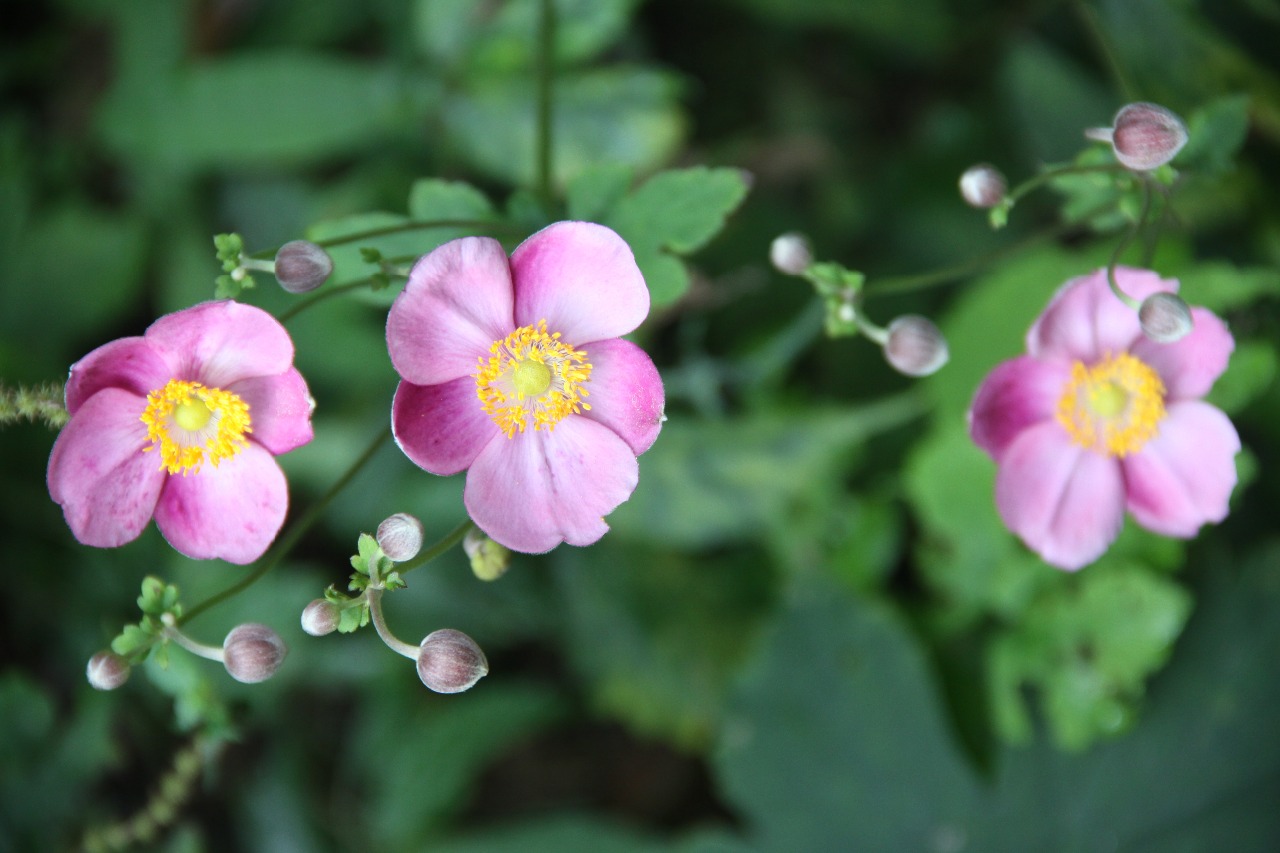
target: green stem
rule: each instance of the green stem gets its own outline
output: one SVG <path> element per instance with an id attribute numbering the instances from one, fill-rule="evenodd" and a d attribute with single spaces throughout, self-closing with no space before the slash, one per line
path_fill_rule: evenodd
<path id="1" fill-rule="evenodd" d="M 1117 163 L 1104 163 L 1093 165 L 1081 165 L 1073 164 L 1052 166 L 1025 180 L 1010 191 L 1007 197 L 1010 201 L 1016 201 L 1043 185 L 1054 179 L 1065 175 L 1078 174 L 1107 173 L 1125 171 L 1125 167 Z"/>
<path id="2" fill-rule="evenodd" d="M 1125 72 L 1111 41 L 1100 23 L 1096 10 L 1081 0 L 1073 0 L 1071 6 L 1094 43 L 1125 101 L 1132 101 L 1136 99 L 1134 86 Z"/>
<path id="3" fill-rule="evenodd" d="M 1107 279 L 1111 290 L 1121 301 L 1135 310 L 1139 310 L 1141 306 L 1140 302 L 1127 294 L 1120 288 L 1115 276 L 1115 270 L 1123 253 L 1143 227 L 1150 213 L 1152 196 L 1150 180 L 1143 180 L 1143 203 L 1139 216 L 1130 229 L 1126 231 L 1116 246 L 1107 265 Z"/>
<path id="4" fill-rule="evenodd" d="M 368 603 L 371 619 L 377 633 L 382 640 L 390 649 L 403 656 L 412 660 L 417 660 L 419 648 L 401 640 L 392 633 L 386 623 L 381 604 L 384 588 L 371 586 L 366 591 L 366 599 Z"/>
<path id="5" fill-rule="evenodd" d="M 541 0 L 538 28 L 538 48 L 536 110 L 536 190 L 549 210 L 554 200 L 553 189 L 553 84 L 556 17 L 553 0 Z"/>
<path id="6" fill-rule="evenodd" d="M 413 559 L 397 565 L 396 570 L 401 576 L 435 559 L 459 543 L 474 526 L 474 522 L 468 518 L 430 547 L 423 550 Z"/>

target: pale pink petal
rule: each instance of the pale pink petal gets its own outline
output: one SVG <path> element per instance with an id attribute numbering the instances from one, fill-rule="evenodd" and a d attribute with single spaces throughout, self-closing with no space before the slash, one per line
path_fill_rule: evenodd
<path id="1" fill-rule="evenodd" d="M 1217 408 L 1199 401 L 1182 401 L 1169 405 L 1166 418 L 1160 423 L 1158 435 L 1139 451 L 1122 460 L 1128 495 L 1128 508 L 1141 525 L 1160 534 L 1185 538 L 1193 536 L 1204 523 L 1221 521 L 1228 514 L 1228 501 L 1238 479 L 1234 459 L 1241 447 L 1239 437 L 1229 419 Z"/>
<path id="2" fill-rule="evenodd" d="M 622 339 L 612 339 L 588 344 L 583 347 L 592 366 L 591 376 L 585 387 L 589 394 L 585 401 L 591 406 L 584 415 L 607 426 L 625 440 L 635 455 L 642 454 L 651 446 L 659 433 L 664 416 L 664 391 L 660 375 L 649 356 L 636 345 Z"/>
<path id="3" fill-rule="evenodd" d="M 174 549 L 193 559 L 221 559 L 234 564 L 246 564 L 254 561 L 265 552 L 283 525 L 288 505 L 286 478 L 272 455 L 263 447 L 249 442 L 239 453 L 215 466 L 207 463 L 196 473 L 169 475 L 155 510 L 155 520 L 160 531 Z"/>
<path id="4" fill-rule="evenodd" d="M 511 272 L 506 255 L 499 241 L 486 237 L 465 237 L 445 243 L 418 261 L 411 271 L 409 280 L 390 308 L 386 330 L 388 349 L 393 365 L 402 378 L 417 385 L 434 385 L 475 373 L 479 357 L 487 356 L 493 343 L 506 337 L 514 329 Z"/>
<path id="5" fill-rule="evenodd" d="M 1073 444 L 1064 429 L 1054 421 L 1028 428 L 1006 448 L 997 474 L 996 503 L 1005 524 L 1048 563 L 1067 570 L 1077 570 L 1099 558 L 1117 536 L 1123 524 L 1125 501 L 1121 470 L 1117 460 Z"/>
<path id="6" fill-rule="evenodd" d="M 1027 428 L 1054 418 L 1057 406 L 1071 375 L 1071 367 L 1068 362 L 1053 360 L 1038 360 L 1025 355 L 1000 364 L 987 376 L 977 390 L 968 415 L 971 438 L 976 444 L 998 461 L 1009 445 Z"/>
<path id="7" fill-rule="evenodd" d="M 1089 275 L 1070 280 L 1061 288 L 1027 334 L 1027 349 L 1031 356 L 1083 361 L 1090 365 L 1107 355 L 1125 352 L 1142 336 L 1136 310 L 1126 305 L 1108 287 L 1106 269 L 1101 269 Z M 1121 267 L 1116 270 L 1116 279 L 1122 290 L 1139 302 L 1156 291 L 1177 292 L 1177 280 L 1164 280 L 1152 271 Z"/>
<path id="8" fill-rule="evenodd" d="M 634 453 L 616 433 L 601 424 L 579 416 L 571 416 L 557 424 L 553 432 L 530 430 L 511 439 L 502 436 L 486 445 L 469 470 L 463 500 L 471 517 L 487 535 L 510 549 L 527 553 L 543 553 L 563 542 L 581 546 L 595 542 L 609 529 L 603 518 L 630 497 L 638 481 L 638 465 Z"/>
<path id="9" fill-rule="evenodd" d="M 295 348 L 286 330 L 274 317 L 259 308 L 230 300 L 204 303 L 164 316 L 151 325 L 146 332 L 146 339 L 169 364 L 171 378 L 200 382 L 210 387 L 220 388 L 249 377 L 280 374 L 291 367 Z"/>
<path id="10" fill-rule="evenodd" d="M 520 326 L 531 325 L 545 319 L 549 331 L 561 333 L 566 342 L 576 345 L 587 342 L 615 338 L 633 331 L 647 316 L 650 304 L 649 292 L 629 246 L 613 231 L 603 226 L 585 222 L 561 222 L 549 226 L 529 237 L 511 255 L 511 266 L 515 282 L 515 321 Z"/>
<path id="11" fill-rule="evenodd" d="M 245 379 L 230 385 L 225 389 L 238 395 L 249 407 L 251 429 L 250 438 L 276 455 L 284 453 L 308 443 L 313 437 L 311 418 L 313 402 L 304 379 L 296 369 L 291 368 L 282 374 Z"/>
<path id="12" fill-rule="evenodd" d="M 100 390 L 110 387 L 119 388 L 144 397 L 151 392 L 163 387 L 171 377 L 167 364 L 143 337 L 127 337 L 109 343 L 97 348 L 72 365 L 65 390 L 66 405 L 69 413 L 73 416 L 85 401 Z"/>
<path id="13" fill-rule="evenodd" d="M 67 522 L 78 542 L 95 547 L 115 547 L 136 539 L 151 518 L 166 475 L 161 471 L 158 453 L 144 453 L 147 430 L 139 418 L 145 407 L 145 398 L 118 388 L 103 388 L 85 401 L 58 436 L 51 453 L 47 473 L 47 484 L 53 501 L 61 505 Z"/>
<path id="14" fill-rule="evenodd" d="M 1173 400 L 1203 397 L 1226 368 L 1234 346 L 1234 340 L 1223 321 L 1206 308 L 1192 308 L 1193 328 L 1187 336 L 1173 343 L 1161 344 L 1144 338 L 1133 345 L 1132 353 L 1157 371 L 1165 384 L 1167 395 Z"/>
<path id="15" fill-rule="evenodd" d="M 424 386 L 402 381 L 397 388 L 392 408 L 392 426 L 396 442 L 409 459 L 429 473 L 445 476 L 455 474 L 469 467 L 487 444 L 504 436 L 483 409 L 477 396 L 475 382 L 470 376 L 444 383 Z"/>

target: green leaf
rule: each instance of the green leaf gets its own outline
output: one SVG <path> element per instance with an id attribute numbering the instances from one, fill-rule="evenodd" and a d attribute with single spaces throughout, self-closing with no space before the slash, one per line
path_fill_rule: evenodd
<path id="1" fill-rule="evenodd" d="M 566 190 L 567 214 L 572 220 L 601 221 L 626 193 L 632 183 L 633 171 L 628 165 L 616 163 L 600 163 L 585 168 L 569 181 Z"/>
<path id="2" fill-rule="evenodd" d="M 703 246 L 723 228 L 726 217 L 739 207 L 749 189 L 741 171 L 728 168 L 693 167 L 661 172 L 621 199 L 609 214 L 606 222 L 636 247 L 646 250 L 660 248 L 679 254 L 688 254 Z"/>
<path id="3" fill-rule="evenodd" d="M 1173 161 L 1178 168 L 1197 169 L 1213 174 L 1221 174 L 1230 171 L 1245 140 L 1249 126 L 1250 95 L 1239 94 L 1221 97 L 1193 112 L 1187 121 L 1188 142 Z"/>
<path id="4" fill-rule="evenodd" d="M 646 839 L 627 826 L 606 821 L 594 816 L 571 816 L 534 817 L 509 826 L 496 826 L 467 832 L 431 846 L 434 853 L 565 853 L 569 851 L 589 851 L 593 853 L 669 853 L 672 849 L 670 845 L 656 839 Z"/>
<path id="5" fill-rule="evenodd" d="M 1280 298 L 1280 269 L 1273 267 L 1240 267 L 1227 261 L 1207 261 L 1194 264 L 1186 268 L 1177 270 L 1177 277 L 1181 284 L 1180 294 L 1193 306 L 1202 306 L 1220 314 L 1246 308 L 1256 301 L 1265 298 Z"/>
<path id="6" fill-rule="evenodd" d="M 484 194 L 467 183 L 437 179 L 420 179 L 412 185 L 408 203 L 409 217 L 416 221 L 449 220 L 487 220 L 495 218 L 496 214 L 492 204 Z"/>

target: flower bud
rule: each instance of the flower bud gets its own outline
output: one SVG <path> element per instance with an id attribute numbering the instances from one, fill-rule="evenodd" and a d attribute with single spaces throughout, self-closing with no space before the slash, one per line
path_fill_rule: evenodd
<path id="1" fill-rule="evenodd" d="M 416 556 L 422 547 L 424 531 L 422 523 L 416 518 L 406 513 L 396 513 L 380 523 L 376 533 L 376 540 L 383 553 L 394 562 L 405 562 Z"/>
<path id="2" fill-rule="evenodd" d="M 889 364 L 902 374 L 915 377 L 927 376 L 937 371 L 948 361 L 949 353 L 945 338 L 933 322 L 920 315 L 904 315 L 893 320 L 888 327 L 884 353 Z"/>
<path id="3" fill-rule="evenodd" d="M 333 261 L 326 251 L 317 244 L 303 240 L 296 240 L 284 244 L 278 251 L 275 258 L 275 274 L 282 288 L 290 293 L 301 294 L 314 290 L 322 285 L 333 272 Z"/>
<path id="4" fill-rule="evenodd" d="M 1151 103 L 1140 102 L 1123 106 L 1115 117 L 1112 128 L 1101 128 L 1085 131 L 1088 138 L 1110 141 L 1117 160 L 1127 168 L 1137 171 L 1149 171 L 1171 161 L 1187 142 L 1188 134 L 1185 125 L 1177 115 L 1165 108 Z"/>
<path id="5" fill-rule="evenodd" d="M 468 635 L 453 629 L 440 629 L 429 634 L 420 644 L 417 662 L 417 670 L 422 681 L 431 690 L 441 693 L 458 693 L 469 689 L 482 677 L 488 673 L 488 663 L 481 649 Z"/>
<path id="6" fill-rule="evenodd" d="M 131 666 L 125 658 L 111 651 L 100 651 L 91 657 L 88 663 L 86 672 L 87 680 L 93 688 L 104 691 L 113 690 L 123 685 L 129 678 L 131 671 Z"/>
<path id="7" fill-rule="evenodd" d="M 770 248 L 770 260 L 774 267 L 785 274 L 797 276 L 803 275 L 814 260 L 810 243 L 804 235 L 796 232 L 789 232 L 779 236 L 772 241 Z"/>
<path id="8" fill-rule="evenodd" d="M 334 603 L 322 598 L 311 601 L 304 609 L 301 616 L 301 628 L 308 634 L 312 636 L 323 636 L 331 633 L 336 630 L 340 622 L 341 612 L 339 607 Z"/>
<path id="9" fill-rule="evenodd" d="M 978 164 L 967 169 L 960 178 L 959 183 L 960 192 L 966 203 L 976 208 L 983 209 L 995 207 L 1004 199 L 1007 191 L 1007 181 L 1001 172 L 989 164 Z"/>
<path id="10" fill-rule="evenodd" d="M 1147 338 L 1158 343 L 1172 343 L 1184 337 L 1192 330 L 1193 321 L 1188 304 L 1175 294 L 1167 292 L 1157 292 L 1148 297 L 1142 302 L 1138 313 L 1142 331 Z"/>
<path id="11" fill-rule="evenodd" d="M 235 627 L 228 634 L 224 642 L 224 664 L 229 674 L 238 681 L 245 683 L 257 683 L 272 677 L 281 665 L 287 653 L 287 647 L 278 634 L 268 626 L 257 623 L 246 623 Z"/>
<path id="12" fill-rule="evenodd" d="M 485 581 L 495 580 L 505 574 L 510 564 L 511 552 L 505 547 L 494 541 L 477 528 L 473 527 L 466 535 L 463 542 L 463 549 L 469 558 L 473 572 L 478 579 Z"/>

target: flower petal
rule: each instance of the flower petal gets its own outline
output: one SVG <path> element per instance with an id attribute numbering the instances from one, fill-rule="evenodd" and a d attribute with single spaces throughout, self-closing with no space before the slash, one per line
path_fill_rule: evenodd
<path id="1" fill-rule="evenodd" d="M 254 561 L 265 552 L 283 525 L 288 505 L 287 483 L 284 475 L 271 454 L 263 447 L 250 443 L 234 456 L 215 466 L 206 464 L 195 474 L 169 476 L 155 510 L 156 525 L 172 547 L 192 559 L 222 559 L 233 564 L 246 564 Z"/>
<path id="2" fill-rule="evenodd" d="M 996 479 L 996 503 L 1006 525 L 1047 562 L 1065 570 L 1077 570 L 1100 557 L 1122 529 L 1124 513 L 1124 490 L 1120 467 L 1116 460 L 1075 445 L 1058 423 L 1043 423 L 1026 430 L 1006 448 Z"/>
<path id="3" fill-rule="evenodd" d="M 169 364 L 171 378 L 203 382 L 206 386 L 222 388 L 249 377 L 280 374 L 291 367 L 295 348 L 286 330 L 274 317 L 259 308 L 230 300 L 204 303 L 164 316 L 151 325 L 146 332 L 146 339 Z"/>
<path id="4" fill-rule="evenodd" d="M 649 356 L 636 345 L 622 339 L 593 342 L 583 347 L 592 366 L 591 377 L 587 384 L 589 410 L 582 412 L 585 416 L 610 428 L 626 441 L 635 455 L 640 455 L 651 446 L 659 433 L 664 416 L 664 391 L 660 375 Z"/>
<path id="5" fill-rule="evenodd" d="M 138 418 L 146 406 L 145 398 L 121 389 L 107 387 L 87 399 L 60 433 L 51 452 L 46 478 L 51 497 L 62 507 L 67 522 L 78 542 L 95 547 L 115 547 L 136 539 L 151 518 L 165 479 L 157 454 L 142 452 L 147 443 L 147 428 Z"/>
<path id="6" fill-rule="evenodd" d="M 479 357 L 486 356 L 493 343 L 506 337 L 514 329 L 511 269 L 501 243 L 489 237 L 465 237 L 441 245 L 416 263 L 403 291 L 397 296 L 389 312 L 386 330 L 388 348 L 393 365 L 402 378 L 417 385 L 434 385 L 475 373 Z"/>
<path id="7" fill-rule="evenodd" d="M 277 456 L 308 443 L 313 437 L 311 418 L 314 404 L 305 381 L 296 369 L 291 368 L 282 374 L 250 378 L 232 384 L 226 389 L 238 395 L 249 407 L 251 426 L 250 438 Z"/>
<path id="8" fill-rule="evenodd" d="M 171 377 L 167 364 L 143 337 L 128 337 L 113 341 L 97 348 L 72 365 L 65 390 L 66 404 L 69 414 L 74 415 L 86 400 L 104 388 L 119 388 L 145 398 L 148 393 L 164 386 Z"/>
<path id="9" fill-rule="evenodd" d="M 569 416 L 552 430 L 527 431 L 510 439 L 499 437 L 484 448 L 468 472 L 463 500 L 472 519 L 491 538 L 510 549 L 527 553 L 543 553 L 563 542 L 581 546 L 596 542 L 609 528 L 602 518 L 630 497 L 638 481 L 638 461 L 629 446 L 609 428 L 581 416 Z"/>
<path id="10" fill-rule="evenodd" d="M 511 255 L 511 267 L 515 282 L 515 319 L 518 326 L 531 325 L 545 318 L 549 332 L 560 332 L 566 342 L 575 345 L 618 337 L 634 330 L 647 316 L 650 305 L 648 289 L 628 244 L 609 228 L 589 222 L 561 222 L 550 225 L 526 239 Z"/>
<path id="11" fill-rule="evenodd" d="M 1128 495 L 1128 509 L 1142 526 L 1164 535 L 1189 538 L 1206 522 L 1220 522 L 1228 514 L 1228 502 L 1237 480 L 1234 458 L 1241 448 L 1239 437 L 1227 416 L 1215 407 L 1199 401 L 1184 401 L 1170 404 L 1157 436 L 1138 452 L 1122 460 Z"/>
<path id="12" fill-rule="evenodd" d="M 1058 402 L 1071 375 L 1071 368 L 1068 362 L 1056 360 L 1043 360 L 1023 356 L 999 364 L 983 381 L 976 393 L 968 415 L 970 434 L 975 443 L 998 461 L 1007 448 L 1024 430 L 1055 417 Z"/>
<path id="13" fill-rule="evenodd" d="M 409 459 L 429 473 L 445 476 L 457 473 L 469 467 L 489 442 L 505 438 L 483 409 L 477 397 L 475 382 L 471 377 L 464 377 L 445 383 L 423 386 L 404 381 L 397 387 L 392 410 L 392 426 L 396 442 Z"/>
<path id="14" fill-rule="evenodd" d="M 1128 351 L 1142 335 L 1137 313 L 1113 294 L 1108 284 L 1106 269 L 1070 280 L 1060 289 L 1028 332 L 1027 343 L 1029 355 L 1082 361 L 1090 365 L 1109 353 L 1115 354 Z M 1119 266 L 1115 272 L 1117 283 L 1126 294 L 1139 301 L 1158 291 L 1177 292 L 1178 281 L 1161 279 L 1155 272 Z"/>
<path id="15" fill-rule="evenodd" d="M 1234 340 L 1223 321 L 1206 308 L 1192 308 L 1193 328 L 1185 337 L 1173 343 L 1161 344 L 1145 338 L 1135 343 L 1132 349 L 1133 354 L 1155 369 L 1163 381 L 1169 398 L 1174 400 L 1196 398 L 1204 396 L 1225 369 L 1235 345 Z"/>

